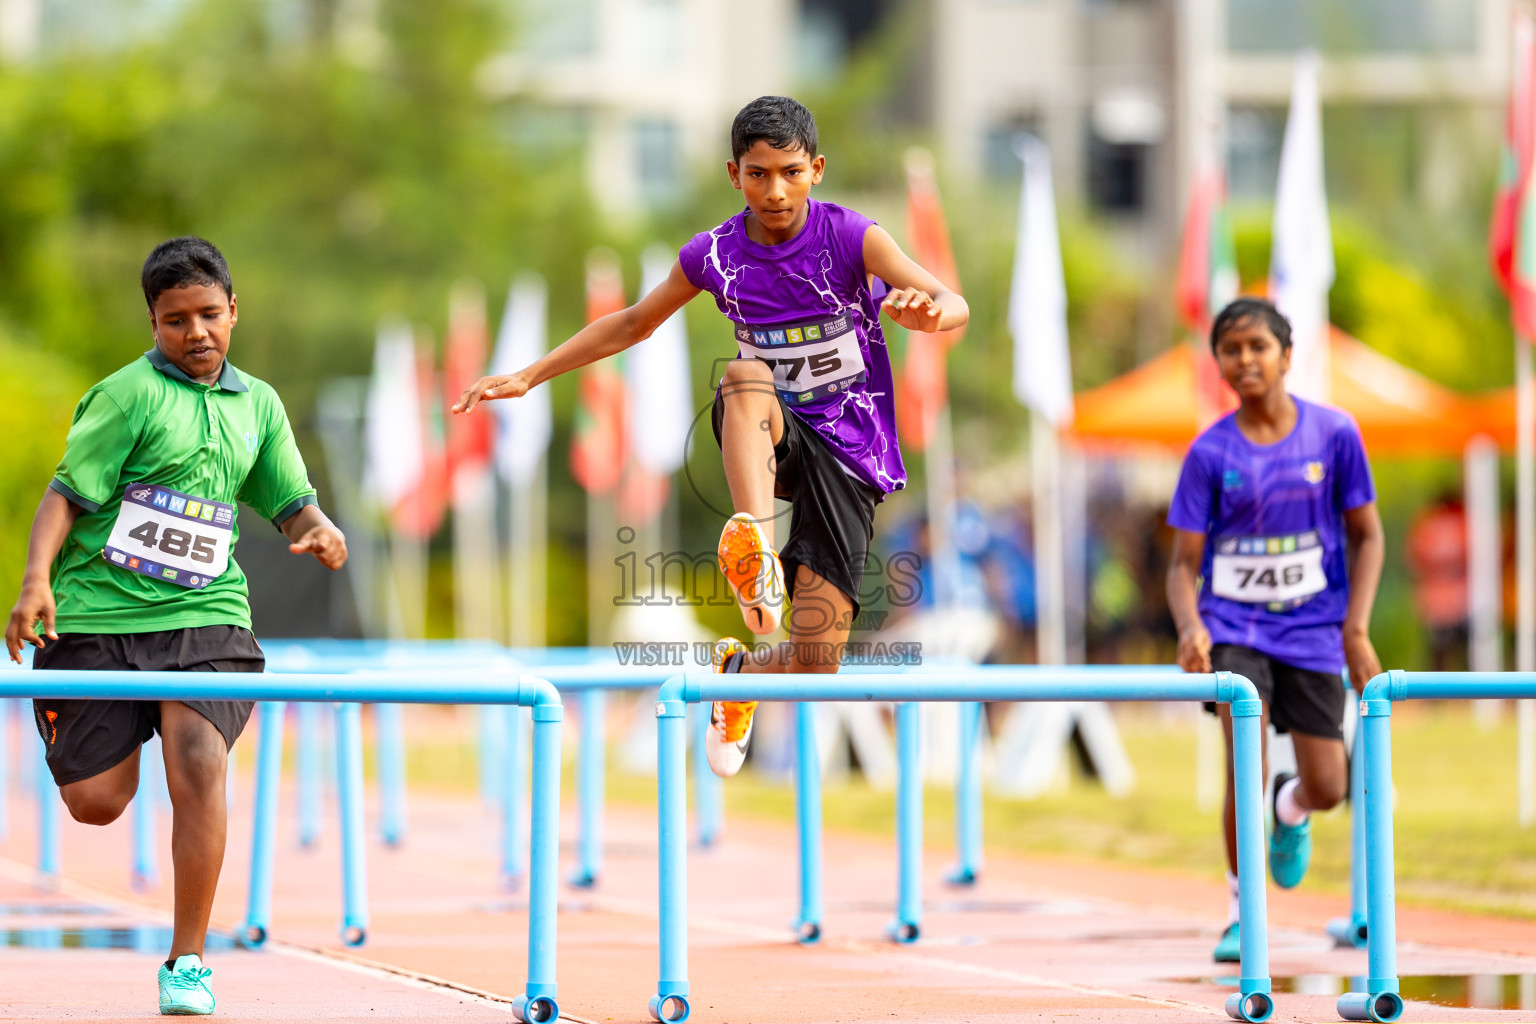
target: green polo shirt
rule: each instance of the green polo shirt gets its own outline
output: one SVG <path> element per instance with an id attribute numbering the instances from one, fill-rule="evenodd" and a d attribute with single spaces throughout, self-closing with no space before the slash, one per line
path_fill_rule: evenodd
<path id="1" fill-rule="evenodd" d="M 156 484 L 202 498 L 245 505 L 277 525 L 316 499 L 280 399 L 269 385 L 225 363 L 217 384 L 205 386 L 190 379 L 155 348 L 91 388 L 77 405 L 63 455 L 50 486 L 82 509 L 51 571 L 57 608 L 56 628 L 59 633 L 138 633 L 177 628 L 227 624 L 251 628 L 246 579 L 232 556 L 225 572 L 204 589 L 191 589 L 111 565 L 102 555 L 128 484 L 138 482 Z M 238 516 L 231 542 L 231 553 L 240 533 Z"/>

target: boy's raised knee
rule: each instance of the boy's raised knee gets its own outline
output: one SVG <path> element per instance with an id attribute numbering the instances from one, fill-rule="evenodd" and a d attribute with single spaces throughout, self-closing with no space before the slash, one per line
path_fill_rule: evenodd
<path id="1" fill-rule="evenodd" d="M 116 794 L 90 790 L 71 792 L 68 786 L 61 790 L 61 795 L 72 818 L 76 821 L 84 824 L 101 826 L 110 824 L 122 815 L 133 794 Z"/>
<path id="2" fill-rule="evenodd" d="M 1306 788 L 1311 810 L 1322 811 L 1330 810 L 1342 802 L 1347 794 L 1347 779 L 1330 779 L 1322 781 L 1311 781 Z"/>

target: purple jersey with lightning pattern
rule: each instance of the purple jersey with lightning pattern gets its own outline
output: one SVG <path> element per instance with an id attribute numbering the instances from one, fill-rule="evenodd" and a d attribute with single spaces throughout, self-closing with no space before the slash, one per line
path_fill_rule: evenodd
<path id="1" fill-rule="evenodd" d="M 776 388 L 792 412 L 812 427 L 852 476 L 885 494 L 905 488 L 907 477 L 897 439 L 891 366 L 880 322 L 878 296 L 872 292 L 863 257 L 863 239 L 873 220 L 834 204 L 809 200 L 806 224 L 791 240 L 770 247 L 752 241 L 745 230 L 746 209 L 710 231 L 699 233 L 681 248 L 678 261 L 691 284 L 713 295 L 721 312 L 732 322 L 740 357 L 761 359 L 772 368 Z"/>

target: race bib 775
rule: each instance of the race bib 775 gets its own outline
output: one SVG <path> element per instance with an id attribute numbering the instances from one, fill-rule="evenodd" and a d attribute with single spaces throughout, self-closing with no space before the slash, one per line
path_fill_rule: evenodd
<path id="1" fill-rule="evenodd" d="M 235 505 L 205 499 L 153 484 L 133 483 L 128 486 L 102 556 L 109 562 L 123 569 L 189 588 L 202 589 L 227 569 L 236 513 Z"/>
<path id="2" fill-rule="evenodd" d="M 770 327 L 734 323 L 734 330 L 742 358 L 756 358 L 767 364 L 773 372 L 775 387 L 790 405 L 802 405 L 835 396 L 866 377 L 866 366 L 862 356 L 857 333 L 847 315 Z"/>

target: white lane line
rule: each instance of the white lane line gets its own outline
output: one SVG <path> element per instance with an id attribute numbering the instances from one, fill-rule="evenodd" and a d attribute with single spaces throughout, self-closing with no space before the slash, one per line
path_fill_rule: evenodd
<path id="1" fill-rule="evenodd" d="M 350 971 L 416 989 L 432 991 L 447 997 L 466 997 L 474 1003 L 511 1013 L 511 998 L 419 972 L 321 947 L 308 947 L 280 940 L 268 939 L 263 948 L 273 953 Z M 161 908 L 139 902 L 66 878 L 60 878 L 52 893 L 107 907 L 125 915 L 163 925 L 171 924 L 172 916 Z M 0 875 L 17 882 L 32 883 L 36 878 L 36 869 L 0 855 Z M 559 1020 L 575 1024 L 596 1024 L 591 1021 L 561 1012 Z"/>

